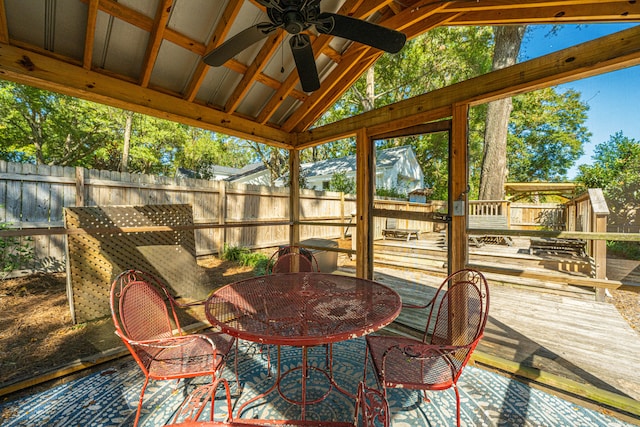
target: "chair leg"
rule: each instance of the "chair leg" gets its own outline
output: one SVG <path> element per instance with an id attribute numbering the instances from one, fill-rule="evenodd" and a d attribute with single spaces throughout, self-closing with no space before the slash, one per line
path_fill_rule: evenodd
<path id="1" fill-rule="evenodd" d="M 454 383 L 453 387 L 455 392 L 456 398 L 456 417 L 457 427 L 460 427 L 461 422 L 460 419 L 460 397 L 458 389 L 456 385 Z"/>
<path id="2" fill-rule="evenodd" d="M 137 427 L 141 413 L 142 406 L 143 404 L 144 394 L 149 381 L 149 377 L 146 377 L 140 395 L 140 397 L 137 410 L 136 412 L 136 416 L 134 422 L 133 427 Z"/>
<path id="3" fill-rule="evenodd" d="M 235 342 L 235 349 L 234 366 L 236 381 L 236 386 L 237 394 L 238 398 L 240 396 L 242 391 L 242 387 L 239 381 L 238 366 L 238 339 L 236 339 Z"/>

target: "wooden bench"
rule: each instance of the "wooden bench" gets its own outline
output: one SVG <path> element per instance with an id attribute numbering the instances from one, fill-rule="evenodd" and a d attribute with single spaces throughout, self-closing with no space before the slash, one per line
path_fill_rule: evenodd
<path id="1" fill-rule="evenodd" d="M 529 250 L 530 254 L 534 254 L 537 252 L 543 252 L 567 254 L 574 254 L 581 257 L 586 256 L 586 241 L 582 239 L 554 238 L 534 238 L 536 237 L 530 239 L 530 245 Z"/>
<path id="2" fill-rule="evenodd" d="M 386 223 L 386 227 L 382 231 L 383 238 L 385 241 L 387 237 L 401 239 L 408 241 L 413 237 L 415 237 L 415 239 L 419 239 L 419 230 L 415 229 L 401 229 L 397 228 L 397 218 L 387 218 Z"/>
<path id="3" fill-rule="evenodd" d="M 469 228 L 474 229 L 486 229 L 505 230 L 509 229 L 508 224 L 507 217 L 503 215 L 469 215 Z M 482 235 L 472 234 L 477 243 L 513 246 L 514 242 L 510 236 L 487 234 Z"/>

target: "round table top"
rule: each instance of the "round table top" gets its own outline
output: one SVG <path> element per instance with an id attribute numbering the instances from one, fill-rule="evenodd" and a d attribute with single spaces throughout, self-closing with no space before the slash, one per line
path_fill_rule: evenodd
<path id="1" fill-rule="evenodd" d="M 204 312 L 212 325 L 220 327 L 223 332 L 239 338 L 261 343 L 300 346 L 310 346 L 347 340 L 371 333 L 391 323 L 401 312 L 401 298 L 395 291 L 377 282 L 354 277 L 330 274 L 305 272 L 277 274 L 256 277 L 233 283 L 220 288 L 207 299 Z"/>

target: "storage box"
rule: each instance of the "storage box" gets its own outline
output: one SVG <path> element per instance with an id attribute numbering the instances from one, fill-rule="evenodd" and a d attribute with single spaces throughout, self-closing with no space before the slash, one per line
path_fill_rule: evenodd
<path id="1" fill-rule="evenodd" d="M 320 272 L 327 273 L 331 273 L 337 270 L 337 263 L 338 253 L 336 252 L 312 248 L 307 248 L 317 260 Z M 338 243 L 332 240 L 315 238 L 311 238 L 300 242 L 300 246 L 308 246 L 334 248 L 338 249 Z"/>

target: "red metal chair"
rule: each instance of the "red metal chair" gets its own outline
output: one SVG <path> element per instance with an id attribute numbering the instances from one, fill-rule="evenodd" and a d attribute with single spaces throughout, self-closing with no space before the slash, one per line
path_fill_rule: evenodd
<path id="1" fill-rule="evenodd" d="M 319 270 L 318 262 L 311 252 L 303 248 L 296 246 L 288 246 L 281 248 L 273 254 L 269 261 L 270 273 L 306 272 L 318 272 Z"/>
<path id="2" fill-rule="evenodd" d="M 355 408 L 354 425 L 358 425 L 359 417 L 361 411 L 362 427 L 377 427 L 379 426 L 386 427 L 390 426 L 390 417 L 388 403 L 384 395 L 377 390 L 367 387 L 364 382 L 360 382 L 358 387 L 357 398 Z"/>
<path id="3" fill-rule="evenodd" d="M 110 298 L 111 311 L 117 335 L 121 338 L 144 373 L 145 379 L 140 396 L 134 426 L 138 424 L 146 388 L 150 380 L 169 380 L 211 375 L 213 381 L 218 377 L 226 361 L 227 356 L 236 339 L 223 333 L 212 333 L 183 335 L 175 308 L 179 305 L 161 282 L 152 275 L 141 271 L 129 270 L 118 275 L 112 284 Z"/>
<path id="4" fill-rule="evenodd" d="M 457 382 L 472 353 L 482 336 L 487 320 L 489 304 L 489 291 L 485 277 L 480 272 L 469 269 L 463 269 L 447 277 L 439 287 L 433 299 L 425 306 L 405 305 L 406 308 L 430 308 L 428 320 L 422 340 L 402 337 L 386 336 L 368 336 L 364 372 L 366 378 L 368 355 L 370 354 L 374 370 L 386 398 L 388 388 L 402 388 L 422 390 L 427 401 L 426 390 L 442 390 L 453 387 L 456 395 L 456 423 L 460 427 L 460 399 Z"/>

